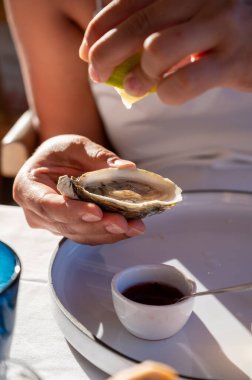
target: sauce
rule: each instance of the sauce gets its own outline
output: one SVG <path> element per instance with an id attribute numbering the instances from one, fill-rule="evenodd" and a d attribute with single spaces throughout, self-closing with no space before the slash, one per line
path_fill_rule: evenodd
<path id="1" fill-rule="evenodd" d="M 145 283 L 140 283 L 132 286 L 124 290 L 122 293 L 125 297 L 133 301 L 141 304 L 158 306 L 174 304 L 185 295 L 177 288 L 167 284 L 155 282 L 147 282 Z"/>

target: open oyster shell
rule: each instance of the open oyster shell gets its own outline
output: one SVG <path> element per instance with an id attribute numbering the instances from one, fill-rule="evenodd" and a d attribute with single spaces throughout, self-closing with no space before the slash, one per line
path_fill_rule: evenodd
<path id="1" fill-rule="evenodd" d="M 182 200 L 181 189 L 172 181 L 157 174 L 140 169 L 132 168 L 109 168 L 88 172 L 77 178 L 73 177 L 63 176 L 59 177 L 57 188 L 61 194 L 70 198 L 93 202 L 100 206 L 105 211 L 120 213 L 128 219 L 142 218 L 146 216 L 162 212 L 170 208 Z"/>

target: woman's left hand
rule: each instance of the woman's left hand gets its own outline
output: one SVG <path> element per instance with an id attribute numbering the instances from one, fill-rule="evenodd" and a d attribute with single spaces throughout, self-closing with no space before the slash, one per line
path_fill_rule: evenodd
<path id="1" fill-rule="evenodd" d="M 31 227 L 46 229 L 57 235 L 62 235 L 78 243 L 93 245 L 114 243 L 143 233 L 145 229 L 143 222 L 139 219 L 127 221 L 123 216 L 116 213 L 103 212 L 98 206 L 90 202 L 75 200 L 64 197 L 57 191 L 57 183 L 59 176 L 67 175 L 76 177 L 86 172 L 109 167 L 135 167 L 135 163 L 120 159 L 116 154 L 102 146 L 97 144 L 83 136 L 75 135 L 59 135 L 45 141 L 26 162 L 20 170 L 15 179 L 13 189 L 14 200 L 23 208 L 28 223 Z"/>
<path id="2" fill-rule="evenodd" d="M 163 103 L 179 105 L 195 97 L 214 87 L 221 86 L 247 92 L 252 92 L 252 0 L 192 0 L 188 1 L 176 0 L 144 0 L 138 1 L 118 0 L 112 2 L 106 7 L 92 20 L 87 29 L 80 51 L 81 58 L 88 61 L 90 65 L 89 69 L 91 78 L 99 82 L 105 82 L 110 76 L 114 68 L 136 52 L 142 51 L 140 64 L 130 73 L 125 77 L 124 84 L 127 93 L 138 96 L 145 94 L 153 85 L 157 85 L 157 94 Z"/>

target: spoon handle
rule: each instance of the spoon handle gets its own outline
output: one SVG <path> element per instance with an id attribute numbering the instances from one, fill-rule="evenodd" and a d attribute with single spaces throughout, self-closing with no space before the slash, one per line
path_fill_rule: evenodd
<path id="1" fill-rule="evenodd" d="M 210 290 L 194 293 L 191 296 L 193 297 L 206 295 L 211 294 L 223 293 L 228 292 L 238 292 L 252 290 L 252 283 L 246 283 L 244 284 L 232 286 Z"/>

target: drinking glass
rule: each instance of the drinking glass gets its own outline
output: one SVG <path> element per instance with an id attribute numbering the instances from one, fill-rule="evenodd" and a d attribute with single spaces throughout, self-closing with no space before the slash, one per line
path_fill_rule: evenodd
<path id="1" fill-rule="evenodd" d="M 0 380 L 20 380 L 24 379 L 29 380 L 39 380 L 39 377 L 28 367 L 19 361 L 9 358 L 10 349 L 13 333 L 15 321 L 16 307 L 19 283 L 21 272 L 21 263 L 19 258 L 12 248 L 11 248 L 0 240 Z"/>
<path id="2" fill-rule="evenodd" d="M 0 242 L 0 360 L 6 359 L 9 355 L 10 348 L 15 320 L 16 304 L 19 282 L 21 271 L 21 264 L 19 258 L 11 248 L 2 242 Z"/>

